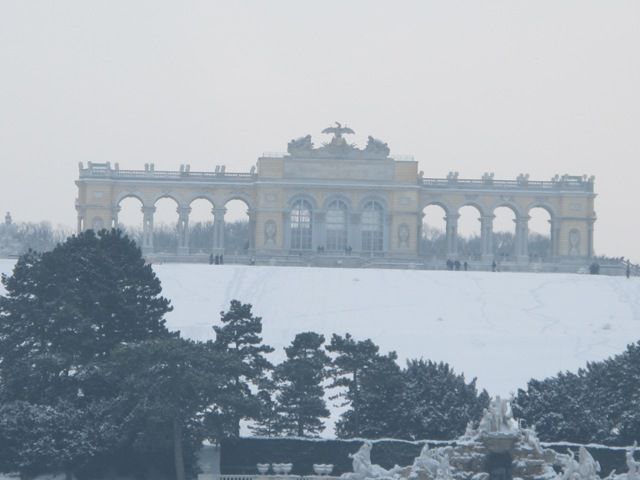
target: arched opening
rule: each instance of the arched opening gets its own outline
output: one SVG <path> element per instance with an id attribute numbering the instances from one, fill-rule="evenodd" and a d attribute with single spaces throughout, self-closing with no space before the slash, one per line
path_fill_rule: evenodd
<path id="1" fill-rule="evenodd" d="M 168 197 L 164 197 L 157 200 L 155 204 L 153 235 L 153 244 L 155 253 L 169 253 L 173 254 L 177 253 L 178 241 L 178 234 L 177 230 L 178 218 L 178 203 L 172 198 Z"/>
<path id="2" fill-rule="evenodd" d="M 291 249 L 296 250 L 310 250 L 312 247 L 312 207 L 310 203 L 303 199 L 298 199 L 293 203 L 290 214 L 290 241 Z"/>
<path id="3" fill-rule="evenodd" d="M 142 204 L 141 200 L 133 196 L 129 196 L 121 199 L 118 205 L 117 227 L 137 243 L 138 247 L 142 247 L 143 227 L 143 221 Z"/>
<path id="4" fill-rule="evenodd" d="M 457 247 L 459 258 L 467 260 L 479 260 L 482 254 L 481 231 L 481 222 L 480 224 L 481 213 L 479 209 L 472 205 L 465 205 L 459 209 Z"/>
<path id="5" fill-rule="evenodd" d="M 493 245 L 494 255 L 499 261 L 506 262 L 515 260 L 516 235 L 515 234 L 516 228 L 515 224 L 516 214 L 512 208 L 507 206 L 501 206 L 496 208 L 493 212 L 495 216 L 493 224 Z"/>
<path id="6" fill-rule="evenodd" d="M 447 252 L 446 233 L 446 211 L 441 205 L 431 204 L 423 209 L 422 228 L 420 242 L 420 251 L 423 256 L 430 258 L 444 258 Z"/>
<path id="7" fill-rule="evenodd" d="M 249 206 L 245 201 L 238 199 L 229 200 L 225 205 L 224 230 L 224 239 L 225 253 L 227 256 L 227 261 L 235 259 L 240 255 L 248 255 L 251 243 L 250 237 Z"/>
<path id="8" fill-rule="evenodd" d="M 326 214 L 326 250 L 333 252 L 346 252 L 348 244 L 347 236 L 348 228 L 348 206 L 343 200 L 333 200 L 327 205 Z"/>
<path id="9" fill-rule="evenodd" d="M 551 239 L 551 214 L 546 208 L 540 207 L 535 207 L 529 210 L 528 235 L 527 243 L 528 247 L 528 253 L 532 261 L 546 261 L 552 256 Z"/>
<path id="10" fill-rule="evenodd" d="M 188 239 L 189 253 L 194 254 L 211 254 L 213 250 L 214 235 L 213 230 L 214 221 L 213 210 L 213 205 L 209 200 L 202 198 L 193 200 L 190 205 L 189 222 L 189 232 Z"/>
<path id="11" fill-rule="evenodd" d="M 373 200 L 366 202 L 363 208 L 361 220 L 362 236 L 362 250 L 369 253 L 382 252 L 384 247 L 384 210 L 381 204 Z"/>

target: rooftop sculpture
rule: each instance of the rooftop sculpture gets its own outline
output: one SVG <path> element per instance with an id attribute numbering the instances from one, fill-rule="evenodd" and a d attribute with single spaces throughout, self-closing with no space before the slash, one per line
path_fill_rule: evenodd
<path id="1" fill-rule="evenodd" d="M 315 148 L 310 135 L 300 137 L 289 142 L 287 150 L 289 154 L 293 156 L 310 157 L 338 157 L 345 158 L 382 159 L 388 158 L 390 150 L 387 144 L 369 135 L 367 144 L 364 149 L 357 148 L 355 144 L 347 142 L 343 135 L 348 134 L 355 134 L 354 130 L 346 126 L 342 126 L 341 122 L 335 122 L 335 126 L 325 128 L 321 133 L 334 135 L 329 142 L 323 143 L 322 147 Z"/>

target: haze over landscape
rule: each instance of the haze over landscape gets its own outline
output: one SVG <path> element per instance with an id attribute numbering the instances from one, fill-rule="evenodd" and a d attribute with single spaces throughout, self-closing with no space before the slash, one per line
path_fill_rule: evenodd
<path id="1" fill-rule="evenodd" d="M 164 2 L 3 2 L 0 6 L 0 209 L 11 211 L 16 221 L 47 221 L 74 227 L 77 162 L 119 162 L 122 168 L 140 168 L 153 161 L 158 169 L 177 169 L 181 163 L 190 163 L 192 171 L 211 170 L 218 164 L 227 164 L 227 171 L 247 171 L 264 151 L 283 151 L 291 138 L 311 133 L 317 145 L 325 139 L 318 132 L 336 119 L 355 129 L 355 142 L 362 146 L 368 134 L 384 139 L 396 153 L 414 154 L 426 176 L 443 177 L 450 171 L 460 171 L 460 178 L 478 178 L 487 171 L 507 180 L 528 172 L 532 179 L 547 180 L 557 173 L 596 175 L 596 253 L 640 259 L 640 224 L 632 205 L 639 170 L 640 78 L 640 4 L 633 1 L 497 2 L 326 2 Z"/>
<path id="2" fill-rule="evenodd" d="M 163 295 L 171 300 L 174 310 L 167 315 L 167 326 L 188 338 L 206 341 L 215 337 L 212 325 L 220 325 L 219 312 L 229 309 L 230 300 L 237 299 L 254 305 L 253 312 L 263 318 L 263 335 L 266 343 L 276 348 L 270 357 L 275 364 L 284 360 L 284 349 L 298 332 L 315 331 L 328 337 L 349 332 L 359 339 L 370 338 L 385 352 L 397 351 L 401 365 L 408 359 L 419 358 L 447 362 L 469 381 L 476 377 L 479 388 L 486 388 L 490 394 L 508 397 L 533 378 L 542 379 L 562 371 L 576 371 L 588 362 L 601 360 L 621 352 L 636 339 L 640 317 L 640 295 L 636 279 L 629 281 L 622 277 L 565 274 L 417 271 L 398 270 L 253 266 L 166 264 L 153 266 L 163 286 Z M 0 260 L 0 273 L 11 273 L 14 260 Z M 332 406 L 331 424 L 341 410 Z M 334 435 L 331 427 L 323 435 Z"/>

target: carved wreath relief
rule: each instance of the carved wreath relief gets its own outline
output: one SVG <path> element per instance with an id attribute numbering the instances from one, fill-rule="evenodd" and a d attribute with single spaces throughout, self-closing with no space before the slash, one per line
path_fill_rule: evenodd
<path id="1" fill-rule="evenodd" d="M 405 223 L 399 225 L 398 230 L 398 244 L 400 248 L 409 248 L 409 241 L 410 231 L 409 226 Z"/>
<path id="2" fill-rule="evenodd" d="M 569 256 L 580 256 L 580 249 L 581 235 L 579 230 L 574 228 L 570 230 L 569 235 Z"/>

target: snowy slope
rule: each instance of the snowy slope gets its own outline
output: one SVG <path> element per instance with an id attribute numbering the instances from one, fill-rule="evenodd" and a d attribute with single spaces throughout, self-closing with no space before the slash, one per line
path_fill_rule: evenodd
<path id="1" fill-rule="evenodd" d="M 565 370 L 574 370 L 591 360 L 598 360 L 622 351 L 627 344 L 640 339 L 640 279 L 569 274 L 540 274 L 279 267 L 219 266 L 180 264 L 165 264 L 154 267 L 162 282 L 164 294 L 173 301 L 174 311 L 168 315 L 168 325 L 189 337 L 203 339 L 213 338 L 212 325 L 233 298 L 252 303 L 257 314 L 263 317 L 265 341 L 277 348 L 273 361 L 277 361 L 284 356 L 283 349 L 297 332 L 312 330 L 325 334 L 350 332 L 357 338 L 371 337 L 384 351 L 397 350 L 400 359 L 419 357 L 448 362 L 469 379 L 478 376 L 478 384 L 493 394 L 505 395 L 523 386 L 530 377 L 540 378 Z M 0 272 L 10 272 L 14 261 L 0 259 Z"/>

